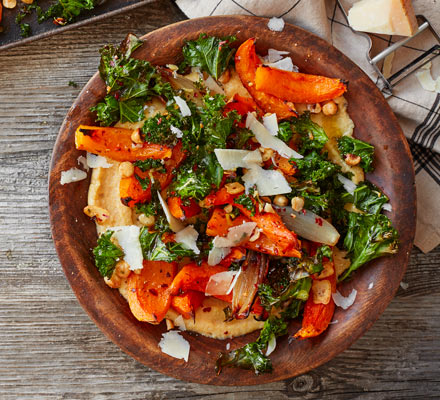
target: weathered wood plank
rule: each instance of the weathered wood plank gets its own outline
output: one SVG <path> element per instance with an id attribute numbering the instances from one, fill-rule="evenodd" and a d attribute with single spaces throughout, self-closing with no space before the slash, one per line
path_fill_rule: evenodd
<path id="1" fill-rule="evenodd" d="M 252 387 L 212 387 L 182 382 L 162 375 L 141 365 L 123 353 L 104 337 L 79 306 L 61 270 L 51 241 L 47 210 L 47 175 L 51 150 L 63 118 L 80 89 L 97 69 L 98 49 L 105 43 L 117 43 L 129 31 L 140 34 L 184 18 L 171 0 L 151 4 L 129 14 L 112 18 L 100 23 L 0 53 L 0 214 L 0 399 L 59 399 L 63 398 L 86 399 L 163 399 L 167 398 L 200 399 L 365 399 L 438 398 L 440 359 L 440 278 L 438 272 L 440 261 L 440 246 L 427 256 L 414 249 L 404 281 L 410 284 L 407 290 L 400 289 L 396 298 L 372 329 L 348 350 L 327 364 L 305 375 L 287 381 Z M 78 83 L 78 89 L 67 86 L 70 79 Z"/>

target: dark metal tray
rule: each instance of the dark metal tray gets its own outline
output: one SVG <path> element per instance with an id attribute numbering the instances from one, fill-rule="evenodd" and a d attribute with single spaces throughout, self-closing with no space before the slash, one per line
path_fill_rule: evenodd
<path id="1" fill-rule="evenodd" d="M 19 26 L 15 23 L 15 19 L 21 8 L 24 4 L 18 0 L 17 5 L 14 9 L 7 9 L 3 6 L 3 17 L 0 24 L 5 29 L 0 35 L 0 50 L 49 36 L 70 29 L 81 26 L 94 21 L 98 21 L 109 16 L 133 9 L 142 5 L 151 2 L 155 0 L 107 0 L 104 4 L 97 6 L 94 10 L 87 11 L 80 15 L 76 22 L 62 26 L 55 25 L 52 20 L 48 20 L 38 25 L 35 11 L 30 15 L 25 18 L 22 22 L 29 23 L 32 30 L 32 35 L 26 38 L 21 38 Z M 39 0 L 38 4 L 45 11 L 54 1 L 54 0 Z"/>

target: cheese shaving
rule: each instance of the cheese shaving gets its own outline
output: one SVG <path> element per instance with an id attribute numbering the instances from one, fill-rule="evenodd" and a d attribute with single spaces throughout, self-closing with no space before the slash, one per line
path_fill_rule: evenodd
<path id="1" fill-rule="evenodd" d="M 338 180 L 342 183 L 344 188 L 349 194 L 353 195 L 357 187 L 357 185 L 349 179 L 340 174 L 337 175 Z"/>
<path id="2" fill-rule="evenodd" d="M 179 332 L 175 331 L 169 331 L 162 334 L 162 338 L 159 343 L 159 347 L 161 348 L 162 352 L 172 357 L 179 359 L 183 359 L 187 362 L 189 357 L 190 345 L 188 341 L 181 336 Z"/>
<path id="3" fill-rule="evenodd" d="M 205 84 L 208 89 L 212 92 L 216 94 L 220 94 L 224 95 L 225 93 L 222 87 L 219 86 L 217 82 L 213 79 L 211 75 L 205 80 Z"/>
<path id="4" fill-rule="evenodd" d="M 186 101 L 179 96 L 174 96 L 174 99 L 179 107 L 181 113 L 183 117 L 190 116 L 191 116 L 191 111 L 186 102 Z"/>
<path id="5" fill-rule="evenodd" d="M 87 152 L 87 159 L 86 157 L 88 167 L 91 168 L 108 168 L 112 167 L 113 164 L 108 163 L 107 159 L 105 157 L 97 155 Z"/>
<path id="6" fill-rule="evenodd" d="M 261 163 L 262 161 L 261 155 L 258 150 L 254 151 L 243 150 L 229 149 L 215 149 L 214 151 L 218 161 L 224 170 L 234 170 L 237 168 L 249 168 L 255 163 Z"/>
<path id="7" fill-rule="evenodd" d="M 440 93 L 440 77 L 438 77 L 435 81 L 432 77 L 430 69 L 431 69 L 432 64 L 433 63 L 429 62 L 428 63 L 421 67 L 415 74 L 417 78 L 423 89 L 429 91 L 433 92 Z"/>
<path id="8" fill-rule="evenodd" d="M 172 231 L 176 233 L 177 233 L 186 227 L 182 224 L 182 222 L 175 218 L 171 213 L 166 202 L 162 197 L 159 191 L 157 192 L 160 203 L 164 211 L 167 220 L 169 224 Z"/>
<path id="9" fill-rule="evenodd" d="M 286 57 L 276 62 L 268 64 L 269 67 L 287 71 L 292 72 L 298 72 L 299 70 L 297 66 L 293 64 L 292 60 L 290 57 Z"/>
<path id="10" fill-rule="evenodd" d="M 278 132 L 278 124 L 277 117 L 275 113 L 265 116 L 263 116 L 263 124 L 265 128 L 269 131 L 272 136 L 276 136 Z"/>
<path id="11" fill-rule="evenodd" d="M 352 289 L 352 291 L 347 298 L 343 296 L 337 291 L 334 293 L 332 293 L 332 297 L 336 305 L 344 309 L 345 310 L 349 308 L 354 302 L 356 298 L 357 294 L 357 290 L 356 289 Z"/>
<path id="12" fill-rule="evenodd" d="M 197 246 L 197 241 L 196 243 L 199 233 L 194 228 L 192 225 L 188 225 L 188 226 L 181 230 L 175 235 L 175 239 L 177 243 L 181 243 L 184 247 L 188 249 L 193 250 L 195 254 L 200 254 L 200 251 Z"/>
<path id="13" fill-rule="evenodd" d="M 268 25 L 269 30 L 277 32 L 279 32 L 283 31 L 285 24 L 284 20 L 281 18 L 272 17 L 268 22 L 267 27 Z"/>
<path id="14" fill-rule="evenodd" d="M 129 226 L 121 226 L 109 228 L 110 230 L 114 231 L 114 236 L 117 240 L 119 244 L 124 252 L 124 259 L 129 265 L 131 270 L 138 270 L 143 268 L 143 256 L 141 247 L 139 239 L 140 229 L 137 225 L 131 225 Z"/>
<path id="15" fill-rule="evenodd" d="M 66 171 L 62 171 L 60 181 L 61 185 L 62 185 L 83 180 L 87 178 L 87 173 L 83 171 L 76 168 L 72 168 Z"/>
<path id="16" fill-rule="evenodd" d="M 268 53 L 266 59 L 268 63 L 273 63 L 278 61 L 282 59 L 284 55 L 286 55 L 290 53 L 287 51 L 281 51 L 274 49 L 270 48 L 269 50 L 268 48 Z"/>
<path id="17" fill-rule="evenodd" d="M 208 255 L 208 265 L 212 266 L 217 265 L 231 252 L 231 248 L 227 247 L 223 248 L 213 247 L 210 251 Z"/>
<path id="18" fill-rule="evenodd" d="M 241 243 L 250 237 L 253 231 L 257 225 L 255 222 L 245 222 L 243 224 L 229 228 L 227 236 L 225 237 L 216 236 L 213 241 L 214 247 L 222 248 L 235 246 Z"/>
<path id="19" fill-rule="evenodd" d="M 77 159 L 78 165 L 80 165 L 87 171 L 89 171 L 89 168 L 86 157 L 85 157 L 81 155 Z"/>
<path id="20" fill-rule="evenodd" d="M 183 136 L 183 132 L 178 128 L 172 125 L 170 127 L 171 132 L 176 135 L 176 138 L 182 138 Z"/>
<path id="21" fill-rule="evenodd" d="M 246 193 L 256 184 L 258 191 L 261 196 L 268 196 L 280 194 L 290 193 L 292 190 L 290 186 L 285 178 L 283 174 L 276 170 L 265 170 L 258 165 L 254 165 L 243 175 L 242 179 L 245 184 Z"/>
<path id="22" fill-rule="evenodd" d="M 282 157 L 289 158 L 302 158 L 304 157 L 292 149 L 280 139 L 274 136 L 266 129 L 264 125 L 259 122 L 252 113 L 248 113 L 246 121 L 246 127 L 250 129 L 254 133 L 255 137 L 262 147 L 266 148 L 270 148 L 278 152 Z"/>
<path id="23" fill-rule="evenodd" d="M 183 317 L 181 316 L 183 315 L 180 315 L 173 320 L 175 326 L 179 328 L 178 329 L 182 331 L 186 331 L 186 325 Z"/>
<path id="24" fill-rule="evenodd" d="M 206 286 L 205 290 L 205 294 L 209 296 L 220 296 L 228 294 L 228 291 L 235 279 L 234 279 L 237 274 L 237 271 L 223 271 L 225 272 L 220 272 L 211 276 Z"/>

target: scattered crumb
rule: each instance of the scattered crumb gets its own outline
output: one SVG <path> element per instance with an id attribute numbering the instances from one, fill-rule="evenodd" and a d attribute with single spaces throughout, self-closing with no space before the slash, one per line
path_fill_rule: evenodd
<path id="1" fill-rule="evenodd" d="M 231 346 L 230 343 L 227 343 L 226 346 L 226 350 L 229 351 Z"/>
<path id="2" fill-rule="evenodd" d="M 374 283 L 372 282 L 370 282 L 368 286 L 368 290 L 370 290 L 374 287 Z"/>
<path id="3" fill-rule="evenodd" d="M 271 31 L 279 32 L 283 31 L 284 27 L 285 24 L 283 19 L 281 18 L 272 17 L 269 21 L 267 25 L 268 27 Z"/>
<path id="4" fill-rule="evenodd" d="M 8 260 L 11 260 L 13 256 L 12 255 L 12 249 L 11 251 L 10 249 L 6 251 L 6 256 Z"/>
<path id="5" fill-rule="evenodd" d="M 336 324 L 340 321 L 336 320 L 335 320 L 331 322 L 330 321 L 329 325 L 334 324 Z"/>

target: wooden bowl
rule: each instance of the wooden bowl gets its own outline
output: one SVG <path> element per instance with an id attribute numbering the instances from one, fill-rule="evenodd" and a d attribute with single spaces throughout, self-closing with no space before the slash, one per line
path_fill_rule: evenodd
<path id="1" fill-rule="evenodd" d="M 371 80 L 350 60 L 322 39 L 300 28 L 287 24 L 282 32 L 272 32 L 267 27 L 268 19 L 244 16 L 210 17 L 185 21 L 156 30 L 143 37 L 145 43 L 134 55 L 139 58 L 144 58 L 155 64 L 177 63 L 180 59 L 181 48 L 185 41 L 195 39 L 202 33 L 221 36 L 236 35 L 239 43 L 251 37 L 257 38 L 257 51 L 265 55 L 268 48 L 289 51 L 295 64 L 304 72 L 342 78 L 349 81 L 348 101 L 350 114 L 355 124 L 355 136 L 375 145 L 376 151 L 376 170 L 369 178 L 389 196 L 393 209 L 389 215 L 400 234 L 401 246 L 397 255 L 379 259 L 362 268 L 352 280 L 341 285 L 340 291 L 346 295 L 354 288 L 358 291 L 355 303 L 346 311 L 337 307 L 334 318 L 338 323 L 332 324 L 324 334 L 314 339 L 289 342 L 287 336 L 278 340 L 277 350 L 271 355 L 274 373 L 257 376 L 254 372 L 225 368 L 218 377 L 214 371 L 214 364 L 218 353 L 225 350 L 226 343 L 230 341 L 232 349 L 255 339 L 258 332 L 228 341 L 215 340 L 186 332 L 182 334 L 191 344 L 189 363 L 169 357 L 160 351 L 158 343 L 165 329 L 164 324 L 155 326 L 137 321 L 132 315 L 126 302 L 120 295 L 105 284 L 94 265 L 91 250 L 96 244 L 97 236 L 94 223 L 82 213 L 82 209 L 86 205 L 89 179 L 60 186 L 60 172 L 77 166 L 77 158 L 81 153 L 74 148 L 74 131 L 78 124 L 94 124 L 94 118 L 88 109 L 105 95 L 105 85 L 96 73 L 84 88 L 68 113 L 59 133 L 52 156 L 49 189 L 49 206 L 53 239 L 64 271 L 81 305 L 104 333 L 124 351 L 142 363 L 160 372 L 183 380 L 214 385 L 254 385 L 285 379 L 304 373 L 328 361 L 347 348 L 369 328 L 391 301 L 405 272 L 415 232 L 415 197 L 414 172 L 409 148 L 396 119 L 386 101 Z M 299 322 L 292 322 L 291 333 L 299 327 Z M 368 290 L 371 281 L 375 286 Z"/>

